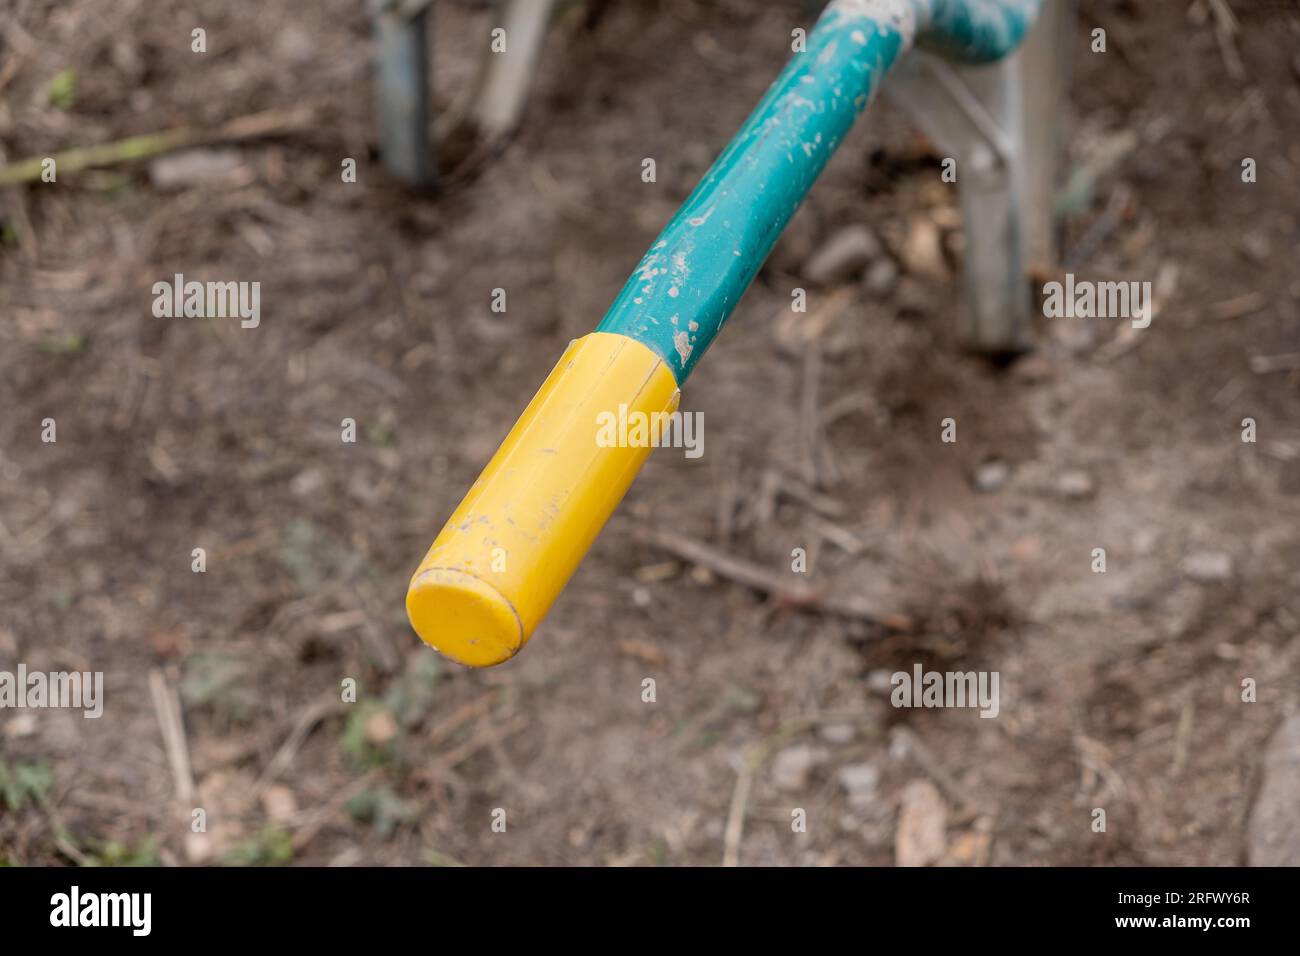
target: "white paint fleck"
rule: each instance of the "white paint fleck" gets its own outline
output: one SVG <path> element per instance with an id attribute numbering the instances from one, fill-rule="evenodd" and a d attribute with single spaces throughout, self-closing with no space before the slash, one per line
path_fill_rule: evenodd
<path id="1" fill-rule="evenodd" d="M 673 337 L 674 345 L 678 353 L 683 364 L 688 360 L 693 350 L 688 334 L 683 331 L 677 331 Z"/>
<path id="2" fill-rule="evenodd" d="M 713 212 L 715 207 L 710 207 L 703 215 L 690 218 L 687 222 L 692 226 L 697 227 L 703 225 L 709 219 Z"/>

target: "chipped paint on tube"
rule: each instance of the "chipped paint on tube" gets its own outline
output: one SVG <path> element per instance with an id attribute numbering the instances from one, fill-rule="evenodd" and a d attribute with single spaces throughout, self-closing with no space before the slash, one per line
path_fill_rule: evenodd
<path id="1" fill-rule="evenodd" d="M 667 363 L 683 384 L 738 303 L 785 226 L 859 114 L 867 107 L 890 65 L 912 43 L 918 12 L 929 7 L 918 0 L 837 0 L 828 7 L 807 39 L 805 52 L 797 53 L 638 265 L 597 329 L 641 340 Z"/>

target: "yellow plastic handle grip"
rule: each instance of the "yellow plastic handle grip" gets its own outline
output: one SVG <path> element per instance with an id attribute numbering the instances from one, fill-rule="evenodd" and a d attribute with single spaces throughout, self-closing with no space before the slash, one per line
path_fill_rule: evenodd
<path id="1" fill-rule="evenodd" d="M 643 344 L 619 334 L 594 332 L 572 342 L 473 486 L 442 529 L 410 582 L 406 603 L 411 625 L 426 643 L 461 663 L 482 668 L 508 660 L 527 642 L 637 475 L 652 447 L 651 440 L 619 445 L 601 441 L 604 413 L 658 424 L 677 409 L 679 393 L 674 376 L 662 360 Z"/>

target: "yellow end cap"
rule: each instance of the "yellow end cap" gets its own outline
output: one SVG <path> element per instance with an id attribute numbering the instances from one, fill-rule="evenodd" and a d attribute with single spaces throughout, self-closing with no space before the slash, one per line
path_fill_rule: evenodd
<path id="1" fill-rule="evenodd" d="M 432 635 L 430 643 L 446 656 L 469 666 L 483 667 L 501 663 L 514 655 L 523 643 L 523 628 L 513 605 L 493 586 L 468 573 L 450 568 L 432 568 L 421 573 L 411 582 L 406 601 L 408 616 L 417 633 Z"/>
<path id="2" fill-rule="evenodd" d="M 676 411 L 679 395 L 673 372 L 645 344 L 618 334 L 593 332 L 571 344 L 435 540 L 412 579 L 407 600 L 408 616 L 421 639 L 451 658 L 471 666 L 489 666 L 509 659 L 526 643 L 631 484 L 654 443 L 645 437 L 607 440 L 602 420 L 656 421 Z"/>

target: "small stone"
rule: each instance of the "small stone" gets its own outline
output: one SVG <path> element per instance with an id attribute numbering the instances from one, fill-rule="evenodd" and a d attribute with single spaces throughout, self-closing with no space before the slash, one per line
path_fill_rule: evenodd
<path id="1" fill-rule="evenodd" d="M 897 288 L 899 277 L 899 269 L 892 259 L 886 257 L 878 259 L 871 264 L 866 273 L 866 287 L 868 292 L 876 298 L 887 298 Z"/>
<path id="2" fill-rule="evenodd" d="M 948 278 L 948 270 L 943 253 L 941 232 L 937 224 L 927 217 L 916 217 L 912 222 L 902 250 L 902 259 L 908 271 L 914 275 L 935 280 L 942 280 Z"/>
<path id="3" fill-rule="evenodd" d="M 1300 789 L 1300 715 L 1293 715 L 1282 723 L 1269 742 L 1262 761 L 1262 780 L 1248 823 L 1248 861 L 1251 866 L 1293 867 L 1300 866 L 1300 802 L 1295 798 Z"/>
<path id="4" fill-rule="evenodd" d="M 877 802 L 880 771 L 874 764 L 860 763 L 842 766 L 837 773 L 837 780 L 846 793 L 851 806 L 860 807 Z"/>
<path id="5" fill-rule="evenodd" d="M 1095 482 L 1091 475 L 1086 471 L 1075 469 L 1062 472 L 1057 478 L 1057 490 L 1064 497 L 1071 499 L 1084 499 L 1092 496 L 1095 490 Z"/>
<path id="6" fill-rule="evenodd" d="M 219 182 L 228 178 L 242 167 L 241 153 L 234 149 L 191 149 L 172 155 L 159 157 L 150 163 L 149 172 L 153 185 L 160 190 L 182 189 L 193 186 Z"/>
<path id="7" fill-rule="evenodd" d="M 982 493 L 989 493 L 997 491 L 1005 485 L 1010 475 L 1009 465 L 1002 460 L 992 460 L 979 466 L 975 473 L 973 481 L 975 489 Z"/>
<path id="8" fill-rule="evenodd" d="M 313 495 L 325 486 L 326 477 L 322 470 L 315 468 L 308 468 L 298 473 L 290 480 L 289 485 L 291 493 L 300 497 Z"/>
<path id="9" fill-rule="evenodd" d="M 895 848 L 897 865 L 911 867 L 931 865 L 944 857 L 946 846 L 947 807 L 937 788 L 927 780 L 914 780 L 906 786 L 901 795 Z"/>
<path id="10" fill-rule="evenodd" d="M 1049 381 L 1053 375 L 1053 364 L 1046 356 L 1035 354 L 1019 358 L 1012 367 L 1012 371 L 1016 378 L 1027 383 L 1040 383 Z"/>
<path id="11" fill-rule="evenodd" d="M 892 677 L 894 672 L 884 669 L 870 671 L 866 681 L 867 689 L 873 693 L 887 696 L 892 692 L 893 686 Z"/>
<path id="12" fill-rule="evenodd" d="M 185 856 L 189 863 L 194 864 L 206 863 L 214 854 L 213 841 L 206 832 L 186 832 L 183 843 Z"/>
<path id="13" fill-rule="evenodd" d="M 1147 556 L 1153 553 L 1159 541 L 1159 534 L 1152 528 L 1143 528 L 1136 531 L 1133 536 L 1132 547 L 1135 553 L 1141 556 Z"/>
<path id="14" fill-rule="evenodd" d="M 1240 248 L 1249 258 L 1258 262 L 1266 262 L 1271 256 L 1271 245 L 1266 235 L 1260 232 L 1252 232 L 1243 237 L 1240 242 Z"/>
<path id="15" fill-rule="evenodd" d="M 4 737 L 11 739 L 19 739 L 31 736 L 37 730 L 37 720 L 35 715 L 29 712 L 24 712 L 11 717 L 3 726 Z"/>
<path id="16" fill-rule="evenodd" d="M 1201 551 L 1189 555 L 1183 562 L 1184 573 L 1193 580 L 1202 583 L 1220 583 L 1231 578 L 1233 571 L 1232 557 L 1228 553 L 1219 551 Z"/>
<path id="17" fill-rule="evenodd" d="M 855 728 L 850 724 L 837 723 L 833 724 L 820 725 L 817 732 L 819 739 L 828 744 L 838 746 L 850 743 L 854 738 L 856 734 Z"/>
<path id="18" fill-rule="evenodd" d="M 803 275 L 809 282 L 819 285 L 832 285 L 857 276 L 874 259 L 881 255 L 883 248 L 878 238 L 868 227 L 862 224 L 855 224 L 837 231 L 810 256 L 803 267 Z"/>
<path id="19" fill-rule="evenodd" d="M 392 740 L 398 733 L 398 728 L 392 713 L 385 709 L 377 711 L 366 719 L 364 726 L 365 737 L 372 744 L 376 746 L 383 746 Z"/>
<path id="20" fill-rule="evenodd" d="M 295 816 L 298 811 L 297 801 L 292 790 L 282 785 L 274 785 L 267 788 L 263 794 L 261 802 L 269 820 L 276 822 L 284 822 Z"/>
<path id="21" fill-rule="evenodd" d="M 787 791 L 798 791 L 804 789 L 811 771 L 826 759 L 825 752 L 805 744 L 798 744 L 787 748 L 778 753 L 773 762 L 772 779 L 775 786 L 779 789 Z"/>

